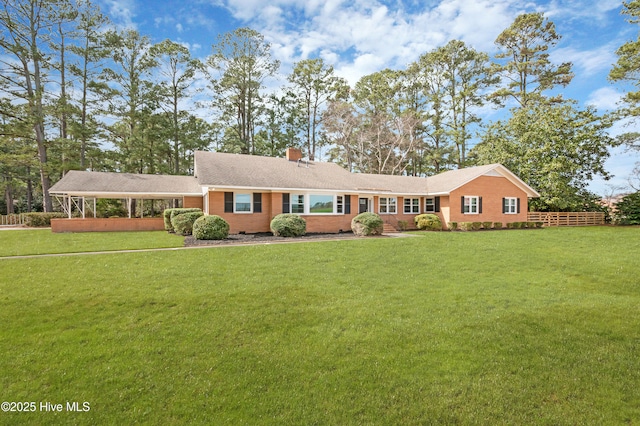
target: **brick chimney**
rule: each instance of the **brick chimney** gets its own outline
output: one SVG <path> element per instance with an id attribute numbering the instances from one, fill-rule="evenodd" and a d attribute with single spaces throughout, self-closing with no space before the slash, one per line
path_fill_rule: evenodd
<path id="1" fill-rule="evenodd" d="M 286 149 L 286 156 L 287 160 L 292 161 L 297 161 L 302 159 L 302 153 L 300 149 L 291 147 Z"/>

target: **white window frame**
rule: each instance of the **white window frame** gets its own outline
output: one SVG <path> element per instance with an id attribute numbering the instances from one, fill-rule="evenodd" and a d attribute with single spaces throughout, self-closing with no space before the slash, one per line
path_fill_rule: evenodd
<path id="1" fill-rule="evenodd" d="M 435 213 L 436 211 L 435 197 L 426 197 L 425 200 L 425 207 L 424 212 L 427 213 Z M 429 201 L 431 201 L 430 205 Z"/>
<path id="2" fill-rule="evenodd" d="M 233 207 L 234 213 L 243 214 L 249 214 L 253 213 L 253 193 L 238 193 L 234 192 L 234 200 Z M 237 205 L 238 207 L 238 196 L 248 196 L 249 198 L 249 210 L 238 210 Z M 245 204 L 247 203 L 243 203 L 241 204 Z"/>
<path id="3" fill-rule="evenodd" d="M 478 196 L 464 196 L 464 214 L 479 214 L 479 201 L 480 197 Z M 475 199 L 475 203 L 473 202 Z"/>
<path id="4" fill-rule="evenodd" d="M 343 214 L 344 210 L 344 196 L 342 195 L 338 195 L 336 196 L 335 197 L 335 204 L 334 202 L 335 207 L 334 210 L 336 214 Z"/>
<path id="5" fill-rule="evenodd" d="M 295 194 L 291 194 L 290 197 L 290 212 L 294 214 L 305 214 L 306 210 L 307 198 L 305 194 L 301 194 L 297 193 Z M 294 206 L 299 206 L 302 205 L 302 211 L 294 211 Z M 302 201 L 302 203 L 300 203 L 300 198 Z"/>
<path id="6" fill-rule="evenodd" d="M 517 214 L 517 204 L 518 200 L 517 197 L 505 197 L 505 205 L 503 206 L 504 210 L 504 214 Z"/>
<path id="7" fill-rule="evenodd" d="M 379 197 L 378 201 L 379 207 L 379 214 L 397 214 L 397 197 Z M 382 200 L 386 200 L 383 204 Z"/>
<path id="8" fill-rule="evenodd" d="M 403 212 L 406 214 L 419 214 L 420 212 L 420 198 L 405 197 L 403 200 Z M 409 203 L 406 202 L 409 201 Z"/>

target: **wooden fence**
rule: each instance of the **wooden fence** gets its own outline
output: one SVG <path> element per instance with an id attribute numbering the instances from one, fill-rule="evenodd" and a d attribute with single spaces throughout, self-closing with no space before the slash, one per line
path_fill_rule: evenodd
<path id="1" fill-rule="evenodd" d="M 12 214 L 8 215 L 0 215 L 0 226 L 15 225 L 23 225 L 25 222 L 25 215 L 23 214 Z"/>
<path id="2" fill-rule="evenodd" d="M 527 221 L 532 222 L 543 222 L 545 226 L 580 226 L 603 225 L 605 224 L 605 214 L 602 212 L 528 212 Z"/>

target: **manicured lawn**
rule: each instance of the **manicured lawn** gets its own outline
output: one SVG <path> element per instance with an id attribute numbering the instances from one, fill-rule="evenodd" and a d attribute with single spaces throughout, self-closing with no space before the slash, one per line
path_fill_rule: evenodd
<path id="1" fill-rule="evenodd" d="M 0 401 L 90 402 L 89 413 L 0 413 L 1 424 L 454 424 L 638 424 L 640 412 L 640 229 L 606 227 L 459 233 L 428 233 L 412 238 L 396 238 L 47 258 L 0 260 Z"/>
<path id="2" fill-rule="evenodd" d="M 93 233 L 66 233 L 54 234 L 48 229 L 32 229 L 27 230 L 10 230 L 0 231 L 0 257 L 8 256 L 56 253 L 72 253 L 96 251 L 130 250 L 156 248 L 179 247 L 183 245 L 183 238 L 162 231 L 144 232 L 115 232 Z"/>

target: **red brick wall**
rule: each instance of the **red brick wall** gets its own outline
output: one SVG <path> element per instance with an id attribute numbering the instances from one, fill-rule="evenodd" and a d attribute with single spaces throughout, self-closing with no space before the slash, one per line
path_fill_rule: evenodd
<path id="1" fill-rule="evenodd" d="M 203 197 L 191 196 L 187 196 L 183 197 L 183 207 L 186 208 L 196 208 L 203 209 Z"/>
<path id="2" fill-rule="evenodd" d="M 450 194 L 450 216 L 449 220 L 455 222 L 501 222 L 504 224 L 514 222 L 527 222 L 528 201 L 526 193 L 513 184 L 508 179 L 501 177 L 481 176 L 473 181 L 457 189 Z M 461 196 L 482 196 L 482 214 L 465 214 L 461 213 Z M 502 213 L 502 198 L 511 197 L 520 198 L 520 214 L 506 214 Z"/>
<path id="3" fill-rule="evenodd" d="M 122 231 L 147 231 L 164 230 L 164 222 L 162 218 L 86 218 L 73 218 L 69 219 L 51 219 L 51 228 L 53 233 L 74 232 L 99 232 Z"/>

